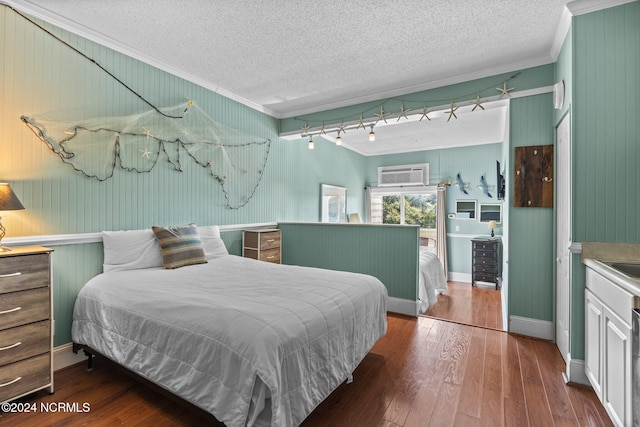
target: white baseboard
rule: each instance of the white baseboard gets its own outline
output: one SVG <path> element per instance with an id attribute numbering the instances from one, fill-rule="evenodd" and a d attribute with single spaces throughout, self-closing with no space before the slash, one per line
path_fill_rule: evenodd
<path id="1" fill-rule="evenodd" d="M 446 278 L 450 281 L 469 283 L 471 283 L 471 274 L 466 273 L 448 272 L 448 277 Z"/>
<path id="2" fill-rule="evenodd" d="M 55 347 L 53 350 L 53 367 L 54 371 L 82 362 L 86 362 L 87 358 L 82 351 L 75 355 L 72 350 L 73 343 L 68 343 L 63 345 Z"/>
<path id="3" fill-rule="evenodd" d="M 418 312 L 418 305 L 417 301 L 408 300 L 394 297 L 388 297 L 387 304 L 387 311 L 406 315 L 411 316 L 417 316 Z"/>
<path id="4" fill-rule="evenodd" d="M 509 318 L 508 332 L 514 333 L 547 340 L 553 340 L 555 336 L 555 330 L 553 322 L 511 315 Z"/>
<path id="5" fill-rule="evenodd" d="M 566 371 L 567 380 L 570 382 L 575 383 L 591 386 L 585 371 L 585 360 L 573 359 L 572 360 L 570 352 L 567 356 Z"/>

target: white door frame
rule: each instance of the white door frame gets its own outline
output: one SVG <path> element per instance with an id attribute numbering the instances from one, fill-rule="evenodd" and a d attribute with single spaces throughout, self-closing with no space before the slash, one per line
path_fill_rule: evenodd
<path id="1" fill-rule="evenodd" d="M 556 343 L 566 363 L 570 364 L 570 248 L 569 250 L 571 235 L 570 230 L 571 218 L 570 214 L 571 210 L 570 196 L 571 182 L 571 127 L 570 112 L 567 112 L 556 127 L 556 172 L 555 176 L 556 184 L 556 320 Z"/>

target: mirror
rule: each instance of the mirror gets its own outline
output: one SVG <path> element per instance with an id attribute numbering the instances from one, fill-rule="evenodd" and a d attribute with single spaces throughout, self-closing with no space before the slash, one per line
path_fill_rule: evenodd
<path id="1" fill-rule="evenodd" d="M 321 184 L 321 222 L 336 223 L 346 223 L 346 188 L 338 186 L 323 184 Z"/>
<path id="2" fill-rule="evenodd" d="M 502 204 L 480 204 L 479 222 L 483 223 L 487 223 L 491 221 L 496 221 L 496 223 L 501 223 Z"/>
<path id="3" fill-rule="evenodd" d="M 476 219 L 476 200 L 456 200 L 456 219 Z"/>

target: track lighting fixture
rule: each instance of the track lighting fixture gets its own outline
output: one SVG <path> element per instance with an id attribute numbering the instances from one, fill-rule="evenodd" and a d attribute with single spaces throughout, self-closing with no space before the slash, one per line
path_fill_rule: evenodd
<path id="1" fill-rule="evenodd" d="M 371 141 L 371 142 L 375 141 L 375 132 L 373 130 L 374 125 L 372 123 L 371 128 L 369 135 L 369 141 Z"/>

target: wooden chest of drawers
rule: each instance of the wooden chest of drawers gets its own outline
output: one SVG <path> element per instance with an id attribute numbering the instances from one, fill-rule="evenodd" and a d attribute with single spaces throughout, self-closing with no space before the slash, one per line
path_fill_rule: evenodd
<path id="1" fill-rule="evenodd" d="M 501 270 L 502 258 L 501 249 L 502 247 L 500 239 L 476 238 L 472 240 L 472 286 L 479 282 L 483 282 L 494 283 L 498 290 L 501 280 Z"/>
<path id="2" fill-rule="evenodd" d="M 47 387 L 53 394 L 52 336 L 52 310 L 50 249 L 41 247 L 17 247 L 9 251 L 0 252 L 0 402 L 9 401 Z"/>
<path id="3" fill-rule="evenodd" d="M 264 261 L 281 264 L 281 230 L 277 229 L 258 229 L 256 230 L 247 230 L 243 231 L 243 256 L 254 259 Z"/>

